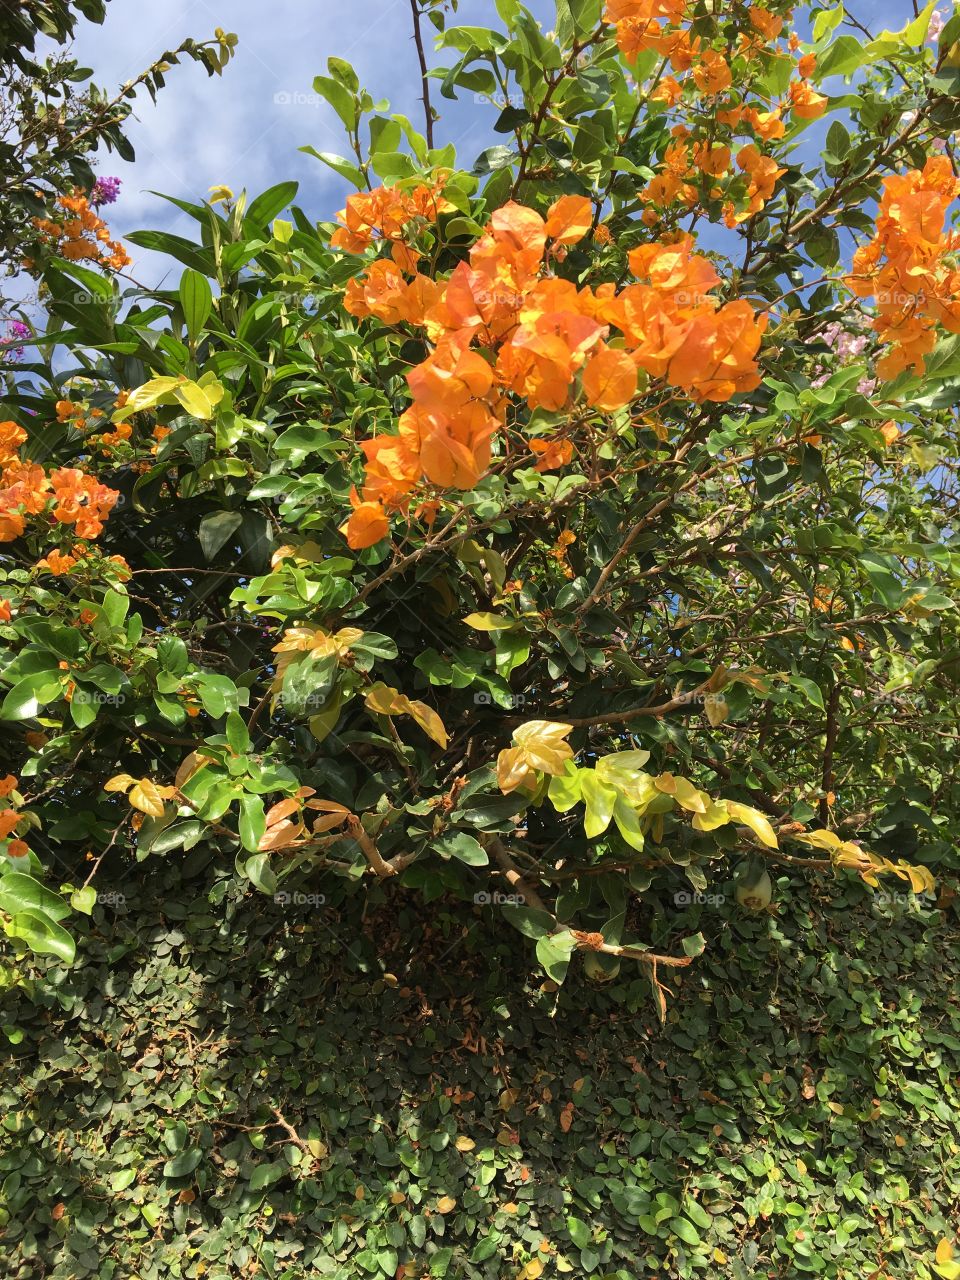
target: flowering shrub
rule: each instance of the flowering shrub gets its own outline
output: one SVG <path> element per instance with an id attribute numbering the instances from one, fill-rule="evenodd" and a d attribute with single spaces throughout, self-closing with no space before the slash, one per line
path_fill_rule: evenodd
<path id="1" fill-rule="evenodd" d="M 928 10 L 898 33 L 847 34 L 840 9 L 790 14 L 782 4 L 705 15 L 675 0 L 562 1 L 549 37 L 514 0 L 501 2 L 502 31 L 440 26 L 444 93 L 506 94 L 493 145 L 467 170 L 449 145 L 434 145 L 404 117 L 376 113 L 349 65 L 334 58 L 315 86 L 344 120 L 358 160 L 320 156 L 354 187 L 336 221 L 314 221 L 285 182 L 249 200 L 224 187 L 183 210 L 198 224 L 195 240 L 151 230 L 129 237 L 180 264 L 179 287 L 120 298 L 113 274 L 125 255 L 98 218 L 104 194 L 62 196 L 59 216 L 41 224 L 50 323 L 83 358 L 67 376 L 39 356 L 3 409 L 0 505 L 0 715 L 11 726 L 0 763 L 8 778 L 0 904 L 8 934 L 40 952 L 73 953 L 68 920 L 147 859 L 200 850 L 264 893 L 419 890 L 427 903 L 450 893 L 498 910 L 530 940 L 551 982 L 583 951 L 591 979 L 636 961 L 663 1015 L 673 974 L 701 951 L 701 935 L 674 936 L 667 900 L 736 874 L 743 909 L 776 913 L 768 867 L 786 863 L 814 874 L 925 891 L 955 870 L 956 730 L 955 380 L 960 372 L 950 211 L 958 184 L 936 144 L 950 109 L 960 18 L 927 43 Z M 892 88 L 907 82 L 915 107 L 905 123 Z"/>

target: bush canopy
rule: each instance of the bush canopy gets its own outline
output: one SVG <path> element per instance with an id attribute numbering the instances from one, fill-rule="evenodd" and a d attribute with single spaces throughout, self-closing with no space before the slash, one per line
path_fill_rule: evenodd
<path id="1" fill-rule="evenodd" d="M 673 0 L 558 0 L 555 30 L 546 35 L 517 0 L 497 0 L 498 28 L 455 26 L 427 5 L 447 67 L 424 75 L 427 134 L 362 88 L 351 65 L 335 57 L 314 85 L 344 123 L 349 157 L 318 154 L 353 190 L 336 220 L 314 220 L 286 181 L 251 199 L 222 189 L 207 202 L 172 201 L 195 225 L 193 237 L 147 229 L 126 239 L 168 256 L 177 287 L 135 287 L 123 274 L 126 253 L 79 187 L 39 222 L 31 268 L 43 282 L 47 318 L 7 376 L 0 439 L 0 673 L 3 717 L 0 909 L 11 946 L 70 961 L 108 870 L 205 847 L 262 893 L 322 892 L 334 901 L 379 884 L 489 904 L 530 940 L 549 983 L 561 983 L 576 952 L 593 980 L 637 965 L 663 1018 L 677 970 L 696 963 L 704 935 L 646 928 L 643 904 L 700 894 L 732 874 L 746 910 L 773 910 L 771 872 L 784 864 L 821 875 L 836 893 L 856 877 L 883 893 L 930 893 L 957 864 L 956 696 L 960 672 L 955 535 L 960 293 L 951 221 L 959 186 L 949 142 L 960 84 L 960 16 L 931 27 L 932 5 L 900 29 L 866 37 L 840 7 L 689 4 Z M 437 102 L 465 94 L 495 102 L 497 142 L 468 167 L 434 134 Z"/>

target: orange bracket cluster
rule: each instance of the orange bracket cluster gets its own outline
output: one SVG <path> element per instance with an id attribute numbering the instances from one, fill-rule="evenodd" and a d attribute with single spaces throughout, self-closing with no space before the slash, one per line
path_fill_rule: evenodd
<path id="1" fill-rule="evenodd" d="M 960 235 L 943 231 L 948 207 L 960 192 L 960 184 L 946 155 L 929 158 L 923 169 L 885 178 L 874 238 L 855 253 L 848 285 L 857 296 L 876 298 L 876 313 L 871 326 L 890 348 L 877 363 L 877 376 L 889 380 L 910 367 L 918 376 L 924 372 L 925 358 L 935 347 L 937 323 L 952 333 L 960 333 L 960 270 L 944 259 L 960 246 Z"/>
<path id="2" fill-rule="evenodd" d="M 798 36 L 790 34 L 788 52 L 775 48 L 784 20 L 756 4 L 748 9 L 750 28 L 739 32 L 735 47 L 713 48 L 680 24 L 688 17 L 688 0 L 608 0 L 604 18 L 615 27 L 618 45 L 628 62 L 650 49 L 666 60 L 675 74 L 660 77 L 651 93 L 651 100 L 674 108 L 681 100 L 685 87 L 691 86 L 695 96 L 713 98 L 712 116 L 716 123 L 731 129 L 730 142 L 736 133 L 752 133 L 760 143 L 781 138 L 786 133 L 785 112 L 798 119 L 815 119 L 826 111 L 827 99 L 807 83 L 817 64 L 814 54 L 804 54 L 794 64 L 798 78 L 790 82 L 785 99 L 751 106 L 740 100 L 743 92 L 730 61 L 736 57 L 748 62 L 764 54 L 788 58 L 799 46 Z M 698 202 L 697 179 L 730 179 L 726 188 L 710 186 L 710 197 L 737 196 L 725 200 L 723 215 L 731 228 L 760 212 L 783 171 L 770 156 L 761 155 L 754 142 L 740 148 L 735 164 L 746 176 L 746 204 L 740 198 L 740 186 L 734 182 L 731 147 L 719 139 L 689 141 L 693 134 L 685 124 L 675 125 L 659 171 L 640 194 L 647 206 L 643 221 L 652 226 L 658 219 L 656 209 L 665 209 L 677 202 L 692 208 Z"/>
<path id="3" fill-rule="evenodd" d="M 96 538 L 102 531 L 103 523 L 120 495 L 78 468 L 60 468 L 47 472 L 38 464 L 20 459 L 19 450 L 27 438 L 27 432 L 13 421 L 0 422 L 0 542 L 13 541 L 24 533 L 27 515 L 39 515 L 48 511 L 55 521 L 72 527 L 80 538 Z"/>
<path id="4" fill-rule="evenodd" d="M 90 207 L 87 197 L 75 192 L 69 195 L 60 195 L 57 202 L 67 215 L 63 220 L 34 218 L 34 224 L 58 255 L 70 261 L 92 261 L 105 268 L 118 271 L 130 264 L 131 260 L 119 241 L 112 240 L 107 226 Z"/>
<path id="5" fill-rule="evenodd" d="M 408 512 L 413 491 L 424 481 L 440 489 L 470 490 L 490 467 L 493 437 L 505 422 L 509 394 L 522 398 L 531 410 L 561 411 L 580 398 L 595 411 L 610 412 L 625 406 L 637 395 L 638 371 L 660 378 L 695 401 L 722 401 L 760 385 L 756 357 L 767 320 L 742 299 L 721 305 L 709 292 L 721 281 L 707 259 L 694 253 L 690 234 L 633 249 L 628 257 L 636 282 L 620 290 L 613 284 L 582 288 L 548 273 L 549 264 L 590 232 L 594 208 L 586 197 L 564 196 L 552 205 L 545 220 L 536 210 L 511 202 L 492 214 L 488 229 L 446 281 L 433 280 L 417 271 L 418 255 L 404 243 L 398 256 L 395 223 L 382 233 L 394 242 L 393 259 L 380 259 L 348 287 L 345 307 L 352 315 L 419 325 L 433 345 L 428 357 L 406 375 L 413 403 L 399 419 L 398 432 L 361 442 L 367 465 L 362 490 L 350 493 L 353 513 L 344 526 L 349 545 L 358 550 L 386 537 L 390 512 Z M 371 243 L 371 208 L 398 209 L 394 196 L 373 193 L 350 198 L 344 215 L 349 235 Z M 539 471 L 568 463 L 574 454 L 570 441 L 532 441 Z M 436 512 L 435 498 L 413 512 L 429 520 Z"/>

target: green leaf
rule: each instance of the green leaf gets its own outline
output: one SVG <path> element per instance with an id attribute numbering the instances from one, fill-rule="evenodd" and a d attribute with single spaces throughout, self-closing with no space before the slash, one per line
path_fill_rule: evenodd
<path id="1" fill-rule="evenodd" d="M 252 1193 L 268 1189 L 281 1180 L 289 1172 L 284 1164 L 277 1162 L 259 1164 L 255 1167 L 249 1181 L 249 1189 Z"/>
<path id="2" fill-rule="evenodd" d="M 569 966 L 571 954 L 576 945 L 576 940 L 568 930 L 539 937 L 536 946 L 537 958 L 544 970 L 550 978 L 559 984 L 563 982 Z"/>
<path id="3" fill-rule="evenodd" d="M 76 910 L 90 916 L 97 900 L 97 891 L 91 884 L 83 888 L 76 890 L 70 895 L 70 904 Z"/>
<path id="4" fill-rule="evenodd" d="M 527 937 L 538 940 L 552 931 L 555 926 L 555 919 L 544 911 L 508 903 L 501 907 L 504 916 L 512 925 Z"/>
<path id="5" fill-rule="evenodd" d="M 238 511 L 216 511 L 201 519 L 198 534 L 207 562 L 214 558 L 224 544 L 239 528 L 243 523 L 243 513 Z"/>
<path id="6" fill-rule="evenodd" d="M 17 913 L 4 927 L 9 936 L 21 938 L 35 954 L 53 955 L 67 965 L 72 964 L 75 958 L 75 942 L 67 932 L 49 916 L 37 911 L 27 910 Z"/>
<path id="7" fill-rule="evenodd" d="M 476 866 L 488 865 L 489 859 L 487 852 L 479 842 L 472 836 L 464 832 L 454 832 L 443 836 L 433 842 L 431 847 L 443 857 L 453 857 L 469 865 Z"/>
<path id="8" fill-rule="evenodd" d="M 206 276 L 195 270 L 189 269 L 182 274 L 179 290 L 179 295 L 189 338 L 192 343 L 196 342 L 212 310 L 213 298 L 211 286 Z"/>
<path id="9" fill-rule="evenodd" d="M 256 854 L 266 829 L 265 811 L 263 801 L 256 795 L 245 793 L 240 799 L 239 833 L 244 848 Z M 250 874 L 251 879 L 260 888 L 266 877 L 261 873 L 259 882 Z"/>
<path id="10" fill-rule="evenodd" d="M 670 1230 L 681 1240 L 692 1247 L 697 1246 L 701 1243 L 700 1236 L 691 1222 L 682 1216 L 670 1220 Z"/>
<path id="11" fill-rule="evenodd" d="M 165 1178 L 182 1178 L 191 1175 L 199 1164 L 202 1157 L 202 1152 L 200 1148 L 194 1147 L 175 1156 L 164 1164 L 162 1172 Z"/>
<path id="12" fill-rule="evenodd" d="M 270 856 L 265 853 L 259 853 L 243 862 L 243 873 L 259 891 L 271 897 L 276 891 L 277 885 L 276 876 L 270 865 Z"/>
<path id="13" fill-rule="evenodd" d="M 244 220 L 245 224 L 259 230 L 265 230 L 275 217 L 292 203 L 298 191 L 298 182 L 290 180 L 272 186 L 255 198 L 249 206 Z"/>
<path id="14" fill-rule="evenodd" d="M 70 914 L 70 908 L 62 897 L 48 888 L 33 877 L 25 873 L 14 871 L 9 871 L 0 876 L 0 909 L 11 915 L 24 911 L 36 911 L 48 916 L 53 920 L 61 920 Z"/>
<path id="15" fill-rule="evenodd" d="M 686 955 L 692 958 L 694 958 L 702 954 L 706 947 L 706 940 L 703 934 L 698 932 L 697 934 L 688 936 L 683 939 L 681 944 Z"/>
<path id="16" fill-rule="evenodd" d="M 251 739 L 245 723 L 237 711 L 231 711 L 227 718 L 225 729 L 226 736 L 231 749 L 238 755 L 244 755 L 251 750 Z"/>
<path id="17" fill-rule="evenodd" d="M 0 719 L 13 720 L 29 719 L 36 716 L 41 707 L 54 699 L 61 691 L 61 684 L 57 674 L 50 672 L 41 672 L 26 676 L 15 684 L 7 693 L 0 709 Z"/>
<path id="18" fill-rule="evenodd" d="M 354 94 L 338 81 L 327 77 L 317 76 L 313 82 L 313 90 L 326 100 L 334 109 L 348 131 L 353 132 L 356 128 L 358 120 L 358 113 Z"/>
<path id="19" fill-rule="evenodd" d="M 362 190 L 365 185 L 363 174 L 356 164 L 335 153 L 318 151 L 313 147 L 308 145 L 299 148 L 300 151 L 307 153 L 318 159 L 355 186 L 358 190 Z"/>
<path id="20" fill-rule="evenodd" d="M 571 1240 L 578 1249 L 582 1249 L 588 1246 L 592 1238 L 592 1234 L 588 1225 L 582 1220 L 572 1215 L 568 1215 L 566 1219 L 566 1227 Z"/>

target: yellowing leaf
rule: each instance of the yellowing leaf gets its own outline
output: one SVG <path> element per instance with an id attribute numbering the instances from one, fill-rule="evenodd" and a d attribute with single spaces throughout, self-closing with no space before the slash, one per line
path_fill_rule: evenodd
<path id="1" fill-rule="evenodd" d="M 448 743 L 448 734 L 439 715 L 431 707 L 420 701 L 411 700 L 397 690 L 378 681 L 369 690 L 365 699 L 365 705 L 376 713 L 390 716 L 402 714 L 410 715 L 423 730 L 444 749 Z"/>
<path id="2" fill-rule="evenodd" d="M 514 743 L 521 748 L 532 767 L 552 775 L 558 775 L 564 773 L 566 761 L 573 758 L 573 749 L 563 740 L 571 731 L 572 726 L 566 724 L 539 720 L 534 720 L 519 726 L 513 735 Z"/>
<path id="3" fill-rule="evenodd" d="M 504 618 L 489 612 L 474 612 L 464 618 L 465 624 L 478 631 L 491 632 L 509 629 L 515 625 L 514 619 Z"/>
<path id="4" fill-rule="evenodd" d="M 721 800 L 708 806 L 704 813 L 695 813 L 691 824 L 696 831 L 708 832 L 729 823 L 731 819 L 726 802 Z"/>
<path id="5" fill-rule="evenodd" d="M 826 830 L 819 830 L 814 832 L 798 834 L 794 838 L 798 841 L 815 848 L 831 851 L 839 848 L 842 842 L 834 833 Z"/>
<path id="6" fill-rule="evenodd" d="M 169 396 L 179 380 L 175 377 L 166 376 L 152 379 L 130 392 L 123 407 L 113 415 L 114 420 L 120 420 L 134 413 L 154 406 L 165 401 L 165 397 Z"/>
<path id="7" fill-rule="evenodd" d="M 159 818 L 164 815 L 164 799 L 172 797 L 175 793 L 175 789 L 169 786 L 159 787 L 149 779 L 144 778 L 137 782 L 129 792 L 128 799 L 131 806 L 152 817 Z"/>
<path id="8" fill-rule="evenodd" d="M 447 1196 L 443 1196 L 437 1203 L 437 1210 L 442 1214 L 450 1213 L 456 1206 L 456 1201 L 453 1197 Z"/>
<path id="9" fill-rule="evenodd" d="M 595 770 L 584 769 L 580 773 L 581 794 L 586 806 L 584 821 L 584 832 L 590 840 L 604 832 L 610 823 L 618 796 L 617 790 L 613 787 L 605 784 L 599 779 Z"/>
<path id="10" fill-rule="evenodd" d="M 408 712 L 429 737 L 445 750 L 449 740 L 448 734 L 441 718 L 435 710 L 421 701 L 407 699 L 407 706 Z"/>
<path id="11" fill-rule="evenodd" d="M 951 1262 L 954 1250 L 951 1242 L 948 1238 L 944 1238 L 938 1243 L 935 1254 L 935 1259 L 937 1263 L 942 1265 Z"/>
<path id="12" fill-rule="evenodd" d="M 473 1139 L 461 1134 L 456 1140 L 455 1145 L 457 1150 L 461 1152 L 467 1152 L 473 1150 L 476 1145 Z"/>
<path id="13" fill-rule="evenodd" d="M 693 785 L 688 779 L 678 776 L 675 780 L 675 790 L 674 795 L 677 803 L 687 810 L 696 814 L 705 814 L 712 802 L 708 796 Z"/>
<path id="14" fill-rule="evenodd" d="M 224 388 L 215 375 L 209 373 L 202 376 L 199 382 L 179 377 L 157 377 L 131 391 L 124 405 L 112 415 L 114 421 L 121 421 L 133 413 L 160 405 L 179 404 L 193 416 L 207 421 L 212 415 L 214 408 L 224 396 Z"/>
<path id="15" fill-rule="evenodd" d="M 600 780 L 621 790 L 635 785 L 638 780 L 650 776 L 643 773 L 643 767 L 651 757 L 649 751 L 641 750 L 620 751 L 601 758 L 596 763 L 596 772 Z"/>
<path id="16" fill-rule="evenodd" d="M 723 723 L 728 717 L 730 710 L 729 704 L 723 695 L 710 693 L 704 696 L 704 710 L 710 727 L 716 727 Z"/>
<path id="17" fill-rule="evenodd" d="M 739 822 L 748 827 L 757 836 L 761 843 L 770 848 L 778 848 L 778 841 L 775 833 L 768 819 L 761 813 L 752 807 L 733 801 L 726 801 L 726 807 L 731 820 Z"/>
<path id="18" fill-rule="evenodd" d="M 573 749 L 563 740 L 573 726 L 555 722 L 535 720 L 520 726 L 513 733 L 514 746 L 500 751 L 497 762 L 497 780 L 502 792 L 506 795 L 522 786 L 532 786 L 535 781 L 533 774 L 537 771 L 560 777 L 565 773 L 567 762 L 573 758 Z"/>
<path id="19" fill-rule="evenodd" d="M 109 792 L 126 792 L 137 781 L 130 775 L 125 773 L 121 773 L 108 780 L 103 786 L 103 790 Z"/>

